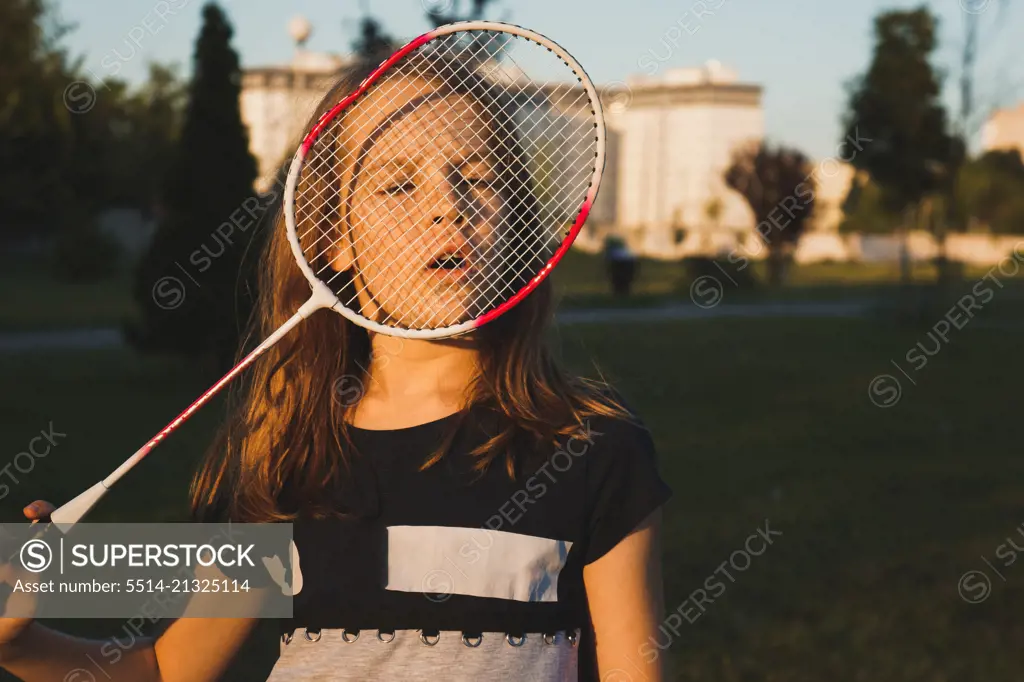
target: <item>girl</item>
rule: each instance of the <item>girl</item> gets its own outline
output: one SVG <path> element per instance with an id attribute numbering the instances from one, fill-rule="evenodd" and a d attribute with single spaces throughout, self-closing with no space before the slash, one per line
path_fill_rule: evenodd
<path id="1" fill-rule="evenodd" d="M 469 335 L 441 341 L 412 340 L 370 333 L 339 315 L 321 312 L 257 360 L 191 490 L 195 521 L 292 522 L 295 544 L 286 585 L 294 592 L 294 616 L 280 623 L 280 655 L 269 680 L 386 680 L 661 681 L 660 662 L 639 655 L 661 620 L 660 507 L 671 493 L 658 474 L 650 435 L 609 388 L 570 375 L 555 362 L 544 341 L 552 309 L 552 289 L 547 279 L 515 308 Z M 496 252 L 508 244 L 492 227 L 503 210 L 528 223 L 532 200 L 505 179 L 519 173 L 479 127 L 486 104 L 468 88 L 445 89 L 436 79 L 436 62 L 413 63 L 414 75 L 377 87 L 327 140 L 337 148 L 320 162 L 334 164 L 341 149 L 356 150 L 307 205 L 296 207 L 305 247 L 316 250 L 311 266 L 333 269 L 336 288 L 357 297 L 364 315 L 408 326 L 450 325 L 474 314 L 474 280 L 491 261 L 473 264 L 473 254 Z M 113 680 L 191 682 L 219 679 L 257 620 L 184 618 L 173 621 L 159 636 L 131 649 L 108 671 Z M 0 629 L 0 664 L 28 682 L 60 679 L 98 653 L 102 642 L 72 638 L 23 619 L 5 619 Z M 309 286 L 296 267 L 280 215 L 266 248 L 256 331 L 265 335 L 280 326 L 308 298 Z M 312 123 L 368 75 L 370 64 L 350 68 L 325 98 Z M 381 229 L 372 217 L 402 201 L 404 218 Z M 417 247 L 428 231 L 447 245 L 436 253 Z M 31 519 L 46 518 L 53 506 L 37 501 L 24 512 Z M 411 306 L 409 291 L 427 292 Z M 328 249 L 315 248 L 329 234 Z"/>

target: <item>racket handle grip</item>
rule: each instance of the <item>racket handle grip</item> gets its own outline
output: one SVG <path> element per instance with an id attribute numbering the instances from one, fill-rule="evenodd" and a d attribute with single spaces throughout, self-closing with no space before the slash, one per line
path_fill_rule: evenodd
<path id="1" fill-rule="evenodd" d="M 101 480 L 85 491 L 52 512 L 50 519 L 51 523 L 57 526 L 61 532 L 67 533 L 73 525 L 83 518 L 103 496 L 108 489 Z"/>

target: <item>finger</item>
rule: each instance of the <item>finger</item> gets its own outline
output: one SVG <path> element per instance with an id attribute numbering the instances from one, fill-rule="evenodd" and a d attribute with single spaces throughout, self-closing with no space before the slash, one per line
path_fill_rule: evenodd
<path id="1" fill-rule="evenodd" d="M 37 500 L 26 506 L 23 511 L 27 518 L 40 520 L 48 518 L 56 508 L 54 505 L 44 500 Z"/>

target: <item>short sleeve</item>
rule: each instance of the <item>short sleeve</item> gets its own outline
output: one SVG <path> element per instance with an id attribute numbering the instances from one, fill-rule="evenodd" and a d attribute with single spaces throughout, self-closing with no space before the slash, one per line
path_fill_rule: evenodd
<path id="1" fill-rule="evenodd" d="M 590 437 L 593 445 L 586 458 L 586 492 L 587 538 L 584 563 L 590 564 L 603 556 L 634 530 L 638 525 L 672 496 L 672 491 L 660 475 L 654 443 L 649 431 L 637 420 L 633 423 L 620 419 L 602 418 L 593 422 Z"/>

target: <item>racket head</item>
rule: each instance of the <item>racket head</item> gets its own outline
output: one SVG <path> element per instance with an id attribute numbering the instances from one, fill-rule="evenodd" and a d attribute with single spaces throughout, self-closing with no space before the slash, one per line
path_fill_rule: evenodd
<path id="1" fill-rule="evenodd" d="M 378 333 L 409 338 L 443 338 L 473 331 L 517 305 L 549 275 L 583 227 L 598 192 L 605 161 L 605 123 L 597 90 L 579 63 L 554 41 L 527 29 L 499 22 L 473 21 L 442 26 L 411 41 L 374 69 L 354 91 L 333 105 L 307 134 L 292 161 L 285 188 L 284 211 L 289 241 L 298 265 L 324 303 L 358 325 Z M 519 62 L 526 59 L 533 76 Z"/>

